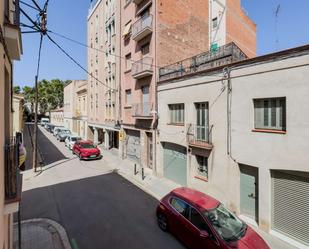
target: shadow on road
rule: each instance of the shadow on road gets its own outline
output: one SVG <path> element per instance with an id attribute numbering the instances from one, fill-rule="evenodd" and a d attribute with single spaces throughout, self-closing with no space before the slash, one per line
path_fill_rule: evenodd
<path id="1" fill-rule="evenodd" d="M 162 232 L 157 225 L 155 215 L 155 211 L 158 201 L 138 188 L 127 180 L 115 173 L 107 174 L 35 189 L 23 192 L 23 196 L 21 204 L 21 211 L 22 219 L 43 218 L 48 218 L 56 221 L 63 225 L 67 231 L 70 239 L 76 241 L 78 248 L 89 249 L 100 249 L 104 248 L 123 249 L 155 249 L 159 248 L 174 249 L 183 249 L 182 244 L 175 239 L 171 234 Z"/>
<path id="2" fill-rule="evenodd" d="M 49 139 L 49 138 L 44 135 L 41 131 L 42 130 L 38 129 L 38 144 L 39 152 L 41 155 L 43 165 L 42 166 L 50 164 L 67 158 Z M 26 168 L 27 170 L 32 168 L 32 155 L 33 149 L 31 141 L 34 131 L 34 124 L 32 124 L 26 123 L 24 129 L 24 142 L 27 152 Z"/>

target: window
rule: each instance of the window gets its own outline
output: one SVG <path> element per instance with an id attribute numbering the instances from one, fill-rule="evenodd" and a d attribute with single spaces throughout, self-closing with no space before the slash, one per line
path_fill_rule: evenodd
<path id="1" fill-rule="evenodd" d="M 203 231 L 207 231 L 209 234 L 210 230 L 207 225 L 207 224 L 204 219 L 201 215 L 195 208 L 191 207 L 190 210 L 190 214 L 189 219 L 192 224 L 200 230 Z"/>
<path id="2" fill-rule="evenodd" d="M 141 47 L 141 53 L 144 55 L 148 54 L 150 51 L 150 43 L 145 43 L 147 44 L 143 44 Z"/>
<path id="3" fill-rule="evenodd" d="M 167 107 L 169 107 L 170 117 L 170 123 L 175 124 L 184 124 L 184 104 L 171 104 Z"/>
<path id="4" fill-rule="evenodd" d="M 218 18 L 216 17 L 212 19 L 212 28 L 215 29 L 217 28 L 218 24 Z"/>
<path id="5" fill-rule="evenodd" d="M 125 100 L 126 106 L 131 106 L 131 89 L 129 89 L 125 91 L 126 97 L 125 95 Z"/>
<path id="6" fill-rule="evenodd" d="M 132 24 L 131 19 L 125 26 L 124 28 L 123 37 L 126 39 L 131 33 Z"/>
<path id="7" fill-rule="evenodd" d="M 206 157 L 201 156 L 197 155 L 196 154 L 196 158 L 198 165 L 197 170 L 197 174 L 200 176 L 208 178 L 208 158 Z"/>
<path id="8" fill-rule="evenodd" d="M 278 130 L 285 131 L 286 129 L 286 99 L 284 98 L 269 98 L 267 99 L 255 99 L 254 102 L 254 116 L 255 120 L 254 121 L 255 129 L 263 129 Z"/>
<path id="9" fill-rule="evenodd" d="M 125 67 L 126 71 L 131 70 L 132 64 L 131 57 L 131 53 L 130 53 L 126 55 L 125 58 Z"/>
<path id="10" fill-rule="evenodd" d="M 183 201 L 179 199 L 175 198 L 171 198 L 170 203 L 171 205 L 175 210 L 186 218 L 188 218 L 188 214 L 189 208 L 188 204 L 187 204 Z"/>

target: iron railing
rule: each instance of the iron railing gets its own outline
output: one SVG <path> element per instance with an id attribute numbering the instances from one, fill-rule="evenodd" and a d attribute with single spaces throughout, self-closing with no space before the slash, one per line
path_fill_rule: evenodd
<path id="1" fill-rule="evenodd" d="M 144 57 L 144 58 L 140 60 L 133 63 L 132 66 L 132 76 L 134 76 L 140 74 L 144 72 L 148 72 L 152 73 L 153 71 L 153 58 L 149 57 Z"/>
<path id="2" fill-rule="evenodd" d="M 6 143 L 4 147 L 5 157 L 5 200 L 9 200 L 13 199 L 17 197 L 18 189 L 18 177 L 19 155 L 19 141 L 14 138 L 10 138 L 7 144 Z"/>
<path id="3" fill-rule="evenodd" d="M 142 103 L 138 103 L 132 104 L 132 116 L 139 117 L 151 117 L 152 115 L 151 110 L 152 112 L 153 104 L 154 103 L 149 102 L 146 102 Z"/>
<path id="4" fill-rule="evenodd" d="M 205 125 L 188 124 L 187 127 L 187 140 L 189 144 L 194 145 L 205 147 L 212 147 L 212 138 L 211 133 L 213 125 L 209 129 L 209 127 Z"/>
<path id="5" fill-rule="evenodd" d="M 167 80 L 187 75 L 188 74 L 205 70 L 225 65 L 238 61 L 246 59 L 247 57 L 236 44 L 232 42 L 226 45 L 219 47 L 214 51 L 208 51 L 187 59 L 178 62 L 171 65 L 166 66 L 159 69 L 159 81 Z"/>
<path id="6" fill-rule="evenodd" d="M 135 22 L 132 26 L 132 37 L 134 40 L 134 36 L 135 37 L 146 29 L 148 29 L 147 28 L 152 30 L 152 23 L 153 19 L 152 15 L 149 15 L 145 17 L 142 17 Z"/>

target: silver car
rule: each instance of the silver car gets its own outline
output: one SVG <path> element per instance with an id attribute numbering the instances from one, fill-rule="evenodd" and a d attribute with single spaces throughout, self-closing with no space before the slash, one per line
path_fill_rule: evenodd
<path id="1" fill-rule="evenodd" d="M 81 140 L 82 140 L 82 138 L 76 135 L 69 135 L 65 140 L 65 146 L 69 148 L 71 151 L 76 141 Z"/>

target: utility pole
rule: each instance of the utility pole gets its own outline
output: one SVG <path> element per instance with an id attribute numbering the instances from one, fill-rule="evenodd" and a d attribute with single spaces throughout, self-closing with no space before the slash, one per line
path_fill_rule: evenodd
<path id="1" fill-rule="evenodd" d="M 35 79 L 35 112 L 34 129 L 34 134 L 33 139 L 34 137 L 33 146 L 33 164 L 34 172 L 37 172 L 37 151 L 38 153 L 37 146 L 37 138 L 38 120 L 38 85 L 38 77 L 36 74 Z"/>
<path id="2" fill-rule="evenodd" d="M 39 29 L 40 27 L 41 38 L 38 64 L 37 73 L 35 77 L 35 114 L 34 127 L 34 131 L 33 140 L 34 138 L 33 145 L 33 166 L 34 172 L 37 172 L 38 164 L 38 115 L 38 78 L 39 70 L 40 58 L 42 42 L 42 36 L 46 34 L 47 32 L 47 27 L 46 29 L 47 22 L 47 18 L 46 9 L 40 11 L 40 18 L 41 16 L 40 24 Z M 47 9 L 47 4 L 46 7 Z"/>

